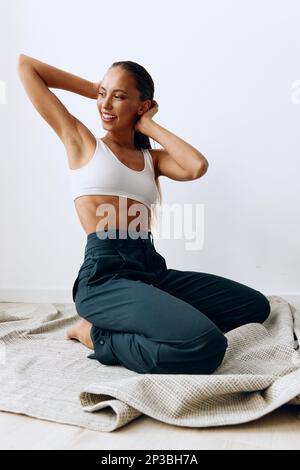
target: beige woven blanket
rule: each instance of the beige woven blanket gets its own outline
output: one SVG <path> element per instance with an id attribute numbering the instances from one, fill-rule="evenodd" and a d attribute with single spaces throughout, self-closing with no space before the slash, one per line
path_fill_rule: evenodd
<path id="1" fill-rule="evenodd" d="M 43 419 L 80 426 L 93 430 L 111 432 L 127 424 L 143 414 L 173 425 L 193 427 L 223 426 L 255 420 L 286 403 L 300 405 L 300 356 L 296 341 L 300 336 L 300 312 L 280 297 L 270 295 L 271 313 L 264 325 L 254 323 L 245 325 L 227 333 L 229 344 L 223 363 L 213 375 L 180 375 L 138 374 L 119 365 L 107 366 L 86 358 L 90 351 L 78 342 L 64 339 L 66 329 L 79 319 L 76 313 L 74 304 L 13 303 L 0 302 L 0 409 Z"/>

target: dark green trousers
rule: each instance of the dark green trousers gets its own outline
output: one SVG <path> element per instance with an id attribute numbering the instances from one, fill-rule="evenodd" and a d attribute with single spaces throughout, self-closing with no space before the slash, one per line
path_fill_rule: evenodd
<path id="1" fill-rule="evenodd" d="M 87 236 L 84 260 L 73 286 L 73 299 L 79 316 L 92 323 L 91 334 L 95 352 L 88 357 L 106 365 L 120 364 L 130 370 L 140 373 L 179 374 L 211 374 L 219 367 L 223 360 L 228 344 L 225 333 L 244 324 L 254 322 L 264 323 L 270 312 L 270 305 L 268 300 L 262 293 L 238 282 L 213 274 L 168 268 L 164 257 L 156 251 L 151 232 L 140 232 L 138 238 L 132 238 L 139 234 L 117 229 L 92 233 Z"/>

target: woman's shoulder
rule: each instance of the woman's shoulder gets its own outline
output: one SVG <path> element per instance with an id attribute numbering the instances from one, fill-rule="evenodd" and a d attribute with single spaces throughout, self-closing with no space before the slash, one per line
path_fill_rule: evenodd
<path id="1" fill-rule="evenodd" d="M 157 161 L 158 157 L 156 150 L 157 149 L 150 148 L 152 149 L 145 149 L 149 152 L 152 159 L 154 163 Z"/>
<path id="2" fill-rule="evenodd" d="M 158 160 L 159 156 L 158 153 L 158 149 L 156 149 L 150 148 L 152 149 L 147 149 L 152 159 L 155 172 L 155 176 L 157 179 L 158 175 Z"/>

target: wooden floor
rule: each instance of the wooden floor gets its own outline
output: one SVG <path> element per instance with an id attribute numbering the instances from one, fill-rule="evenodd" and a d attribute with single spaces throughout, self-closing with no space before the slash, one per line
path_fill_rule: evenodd
<path id="1" fill-rule="evenodd" d="M 240 425 L 210 428 L 195 428 L 172 426 L 153 419 L 144 415 L 120 429 L 110 432 L 96 432 L 73 426 L 35 419 L 22 415 L 0 412 L 0 449 L 28 449 L 49 449 L 56 450 L 61 449 L 70 450 L 91 449 L 95 450 L 134 449 L 170 450 L 185 449 L 216 449 L 273 450 L 278 449 L 283 450 L 300 449 L 300 406 L 286 405 L 258 420 Z"/>

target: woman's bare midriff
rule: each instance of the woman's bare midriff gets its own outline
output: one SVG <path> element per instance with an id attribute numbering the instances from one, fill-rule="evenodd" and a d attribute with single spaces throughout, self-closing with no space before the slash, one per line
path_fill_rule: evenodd
<path id="1" fill-rule="evenodd" d="M 88 195 L 76 198 L 74 202 L 77 213 L 81 224 L 87 235 L 100 230 L 115 229 L 130 229 L 140 231 L 146 231 L 150 230 L 150 211 L 148 207 L 140 202 L 126 197 L 107 195 Z M 137 204 L 130 210 L 130 208 L 133 204 Z"/>

